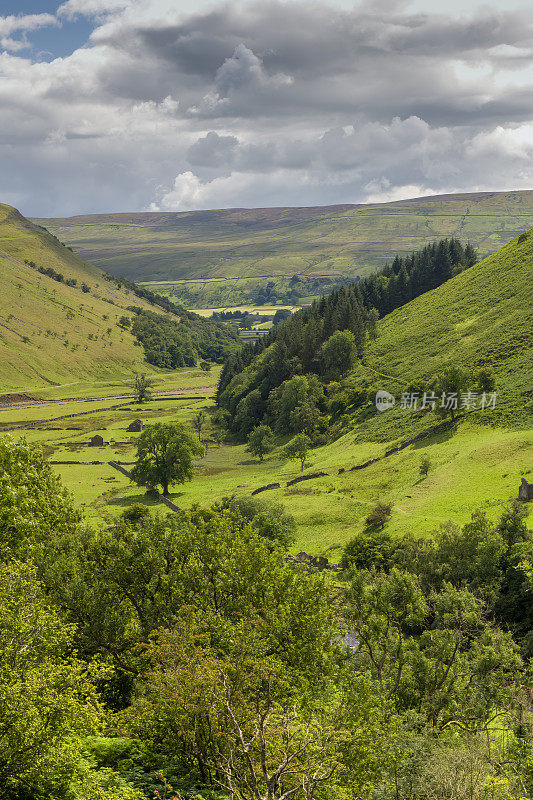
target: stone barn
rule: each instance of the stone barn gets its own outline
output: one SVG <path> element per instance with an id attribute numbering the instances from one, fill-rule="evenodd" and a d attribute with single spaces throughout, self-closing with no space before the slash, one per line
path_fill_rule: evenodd
<path id="1" fill-rule="evenodd" d="M 144 430 L 144 426 L 143 422 L 139 419 L 136 419 L 128 426 L 127 431 L 130 432 L 140 432 Z"/>
<path id="2" fill-rule="evenodd" d="M 525 478 L 522 478 L 521 484 L 519 488 L 518 499 L 524 501 L 529 501 L 533 500 L 533 484 L 529 483 Z"/>
<path id="3" fill-rule="evenodd" d="M 92 447 L 96 446 L 100 446 L 104 445 L 104 441 L 102 436 L 100 435 L 96 435 L 91 438 L 91 439 L 88 445 Z"/>

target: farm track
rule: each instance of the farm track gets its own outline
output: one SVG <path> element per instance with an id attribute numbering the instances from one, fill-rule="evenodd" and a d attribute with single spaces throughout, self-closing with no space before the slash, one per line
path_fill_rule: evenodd
<path id="1" fill-rule="evenodd" d="M 109 400 L 132 400 L 136 396 L 132 394 L 122 394 L 88 398 L 70 398 L 55 400 L 36 400 L 31 402 L 19 403 L 8 403 L 0 404 L 0 411 L 5 410 L 21 409 L 63 404 L 99 402 Z M 210 387 L 195 387 L 185 390 L 177 390 L 173 392 L 153 392 L 152 395 L 154 399 L 188 399 L 189 394 L 203 392 L 207 399 Z M 200 395 L 193 399 L 203 399 Z M 85 414 L 91 412 L 79 412 L 79 414 Z M 106 409 L 97 409 L 99 411 Z M 76 416 L 74 414 L 68 416 Z"/>

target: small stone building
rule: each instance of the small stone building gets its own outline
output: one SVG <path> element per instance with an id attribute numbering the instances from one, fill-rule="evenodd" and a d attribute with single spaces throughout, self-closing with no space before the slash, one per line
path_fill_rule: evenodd
<path id="1" fill-rule="evenodd" d="M 130 432 L 140 432 L 144 430 L 144 426 L 143 422 L 139 419 L 136 419 L 128 426 L 127 431 Z"/>
<path id="2" fill-rule="evenodd" d="M 91 438 L 91 439 L 89 443 L 89 446 L 93 447 L 98 446 L 102 446 L 104 443 L 103 437 L 100 435 L 96 435 Z"/>
<path id="3" fill-rule="evenodd" d="M 533 500 L 533 484 L 529 483 L 525 478 L 522 478 L 521 484 L 519 488 L 518 499 L 524 501 L 529 501 Z"/>

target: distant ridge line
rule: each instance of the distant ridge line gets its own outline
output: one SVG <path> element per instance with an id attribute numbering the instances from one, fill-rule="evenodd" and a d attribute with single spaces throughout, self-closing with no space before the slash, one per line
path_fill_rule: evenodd
<path id="1" fill-rule="evenodd" d="M 425 201 L 459 201 L 509 195 L 532 194 L 533 189 L 518 190 L 492 191 L 434 194 L 396 200 L 370 201 L 363 203 L 353 203 L 300 206 L 259 206 L 233 207 L 206 209 L 197 209 L 185 211 L 133 211 L 95 212 L 62 217 L 32 217 L 32 221 L 38 223 L 48 220 L 75 221 L 92 219 L 96 221 L 102 218 L 136 217 L 149 218 L 176 216 L 210 215 L 254 212 L 289 212 L 301 211 L 307 214 L 314 212 L 335 212 L 374 207 L 391 206 L 407 203 L 417 203 Z"/>

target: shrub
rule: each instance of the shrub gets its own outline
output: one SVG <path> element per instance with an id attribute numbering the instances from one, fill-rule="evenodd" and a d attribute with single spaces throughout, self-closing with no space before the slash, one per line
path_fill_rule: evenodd
<path id="1" fill-rule="evenodd" d="M 378 502 L 374 508 L 368 515 L 365 520 L 365 526 L 370 530 L 382 530 L 384 526 L 390 517 L 392 512 L 392 505 Z"/>
<path id="2" fill-rule="evenodd" d="M 150 515 L 150 511 L 149 507 L 142 503 L 134 503 L 122 512 L 123 519 L 130 524 L 137 524 L 147 519 Z"/>
<path id="3" fill-rule="evenodd" d="M 393 545 L 390 536 L 382 531 L 368 529 L 357 535 L 349 541 L 344 550 L 341 560 L 341 568 L 346 569 L 353 567 L 360 569 L 388 569 L 390 562 L 393 549 Z"/>

